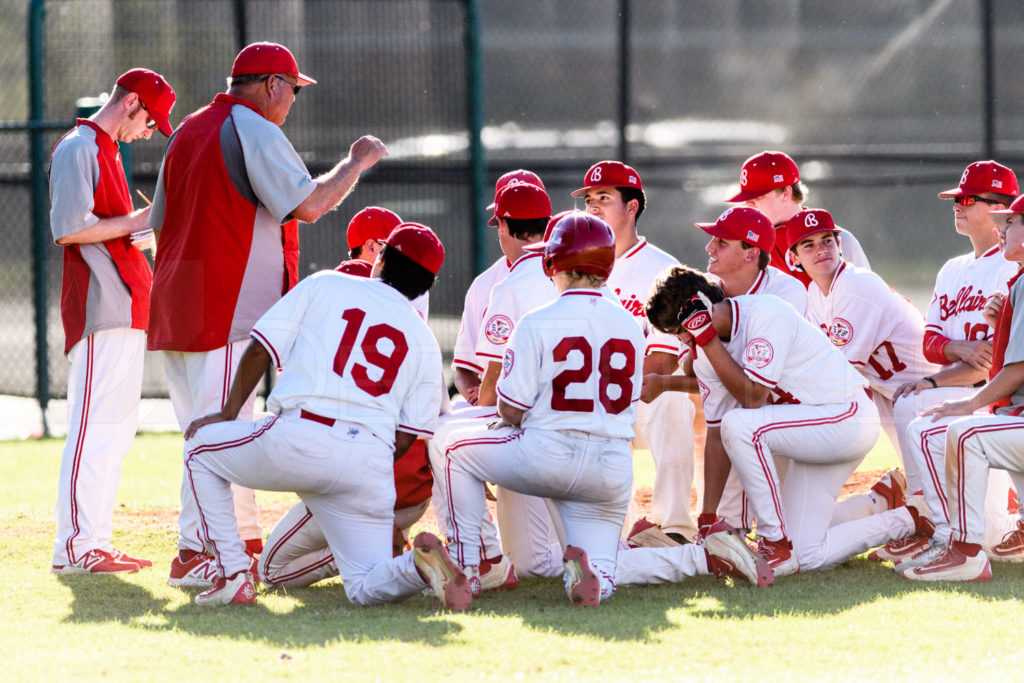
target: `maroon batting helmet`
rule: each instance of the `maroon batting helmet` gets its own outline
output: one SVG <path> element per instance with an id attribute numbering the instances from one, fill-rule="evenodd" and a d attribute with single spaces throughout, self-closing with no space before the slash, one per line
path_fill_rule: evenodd
<path id="1" fill-rule="evenodd" d="M 549 278 L 559 272 L 573 271 L 591 274 L 606 279 L 611 272 L 615 261 L 615 242 L 614 235 L 609 225 L 596 216 L 580 211 L 574 211 L 563 217 L 555 223 L 545 244 L 543 259 L 544 272 Z"/>

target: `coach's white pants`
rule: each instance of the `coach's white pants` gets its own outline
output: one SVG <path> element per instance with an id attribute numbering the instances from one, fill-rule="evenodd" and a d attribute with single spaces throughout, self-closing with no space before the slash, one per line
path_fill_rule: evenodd
<path id="1" fill-rule="evenodd" d="M 915 528 L 910 514 L 903 508 L 831 526 L 836 500 L 844 484 L 877 440 L 879 425 L 877 408 L 864 394 L 842 404 L 821 405 L 768 405 L 755 409 L 735 409 L 725 414 L 721 426 L 723 441 L 733 465 L 737 470 L 756 516 L 759 535 L 771 541 L 789 537 L 802 570 L 831 567 L 869 549 L 909 534 Z M 774 459 L 777 454 L 789 458 L 784 485 L 780 485 Z"/>
<path id="2" fill-rule="evenodd" d="M 930 415 L 912 421 L 907 430 L 908 452 L 922 475 L 922 490 L 930 512 L 930 516 L 936 527 L 934 537 L 945 542 L 951 535 L 951 521 L 948 498 L 950 494 L 947 468 L 955 453 L 947 451 L 947 430 L 952 423 L 963 418 L 954 416 L 934 421 Z M 993 468 L 988 471 L 987 486 L 979 500 L 983 501 L 986 530 L 984 540 L 978 542 L 990 547 L 999 543 L 1005 533 L 1016 528 L 1017 517 L 1008 513 L 1008 496 L 1013 486 L 1005 468 Z M 935 395 L 938 402 L 962 398 L 975 392 L 972 388 L 955 387 L 921 392 Z M 980 418 L 990 414 L 984 409 L 975 414 Z"/>
<path id="3" fill-rule="evenodd" d="M 480 509 L 484 502 L 483 481 L 489 481 L 519 493 L 550 499 L 559 516 L 566 544 L 583 548 L 600 580 L 602 599 L 613 594 L 618 541 L 632 487 L 632 461 L 627 441 L 603 438 L 580 432 L 502 428 L 490 431 L 484 426 L 453 433 L 449 440 L 443 473 L 449 493 L 449 517 L 452 523 L 452 555 L 463 567 L 479 564 L 479 545 Z"/>
<path id="4" fill-rule="evenodd" d="M 1024 418 L 990 414 L 958 418 L 949 424 L 946 434 L 946 479 L 948 490 L 949 512 L 953 540 L 987 545 L 986 520 L 985 492 L 988 485 L 988 473 L 990 468 L 1008 471 L 1018 493 L 1024 492 Z"/>
<path id="5" fill-rule="evenodd" d="M 292 588 L 307 587 L 319 581 L 339 575 L 338 567 L 323 531 L 306 505 L 301 502 L 292 507 L 278 522 L 268 535 L 263 553 L 259 557 L 259 575 L 264 584 Z M 394 524 L 407 536 L 412 525 L 421 518 L 430 503 L 428 499 L 415 506 L 394 511 Z"/>
<path id="6" fill-rule="evenodd" d="M 349 601 L 358 604 L 371 604 L 401 600 L 427 587 L 416 570 L 411 552 L 392 558 L 392 532 L 395 497 L 392 448 L 360 426 L 340 421 L 331 427 L 293 416 L 270 416 L 254 422 L 234 421 L 207 425 L 186 443 L 186 476 L 197 503 L 204 542 L 213 552 L 221 574 L 227 576 L 249 568 L 250 562 L 238 533 L 230 485 L 231 481 L 251 488 L 296 492 L 315 517 L 333 554 Z"/>
<path id="7" fill-rule="evenodd" d="M 163 351 L 165 373 L 170 397 L 180 427 L 183 432 L 193 420 L 220 410 L 224 405 L 239 362 L 250 341 L 236 342 L 211 351 L 191 353 Z M 180 497 L 181 505 L 179 516 L 179 548 L 202 551 L 202 544 L 198 526 L 198 515 L 192 494 L 183 475 Z M 235 511 L 242 539 L 262 539 L 254 493 L 251 489 L 233 487 Z M 254 420 L 255 389 L 239 412 L 238 420 Z"/>
<path id="8" fill-rule="evenodd" d="M 130 448 L 137 429 L 146 342 L 146 334 L 141 330 L 119 328 L 94 332 L 77 343 L 68 354 L 71 365 L 69 373 L 67 406 L 68 432 L 60 467 L 56 513 L 56 534 L 53 565 L 73 564 L 91 549 L 111 549 L 112 517 L 123 459 Z"/>
<path id="9" fill-rule="evenodd" d="M 676 391 L 666 391 L 650 403 L 638 402 L 637 407 L 637 419 L 634 429 L 647 441 L 655 466 L 655 477 L 652 494 L 651 511 L 651 521 L 660 525 L 663 531 L 679 533 L 690 539 L 695 537 L 697 529 L 691 513 L 691 497 L 694 473 L 694 428 L 695 407 L 688 394 Z"/>

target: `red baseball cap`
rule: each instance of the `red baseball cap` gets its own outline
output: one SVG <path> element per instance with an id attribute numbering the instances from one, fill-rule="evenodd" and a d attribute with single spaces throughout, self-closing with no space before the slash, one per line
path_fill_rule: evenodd
<path id="1" fill-rule="evenodd" d="M 508 185 L 499 192 L 495 200 L 494 216 L 488 221 L 488 225 L 497 225 L 497 218 L 525 219 L 549 218 L 551 214 L 551 205 L 549 197 L 545 190 L 536 185 L 525 183 L 517 183 Z"/>
<path id="2" fill-rule="evenodd" d="M 372 273 L 373 264 L 360 259 L 351 259 L 343 262 L 334 269 L 335 271 L 359 277 L 370 277 Z"/>
<path id="3" fill-rule="evenodd" d="M 444 248 L 438 237 L 429 227 L 416 223 L 409 222 L 401 224 L 391 232 L 387 240 L 387 245 L 393 248 L 432 273 L 437 274 L 444 261 Z"/>
<path id="4" fill-rule="evenodd" d="M 992 160 L 971 163 L 965 170 L 960 180 L 958 187 L 938 193 L 939 198 L 952 198 L 960 196 L 975 195 L 990 192 L 1013 196 L 1019 195 L 1017 180 L 1012 170 Z"/>
<path id="5" fill-rule="evenodd" d="M 643 189 L 640 175 L 630 166 L 618 161 L 605 160 L 594 164 L 587 172 L 584 177 L 584 186 L 573 192 L 571 196 L 581 196 L 589 189 L 597 187 L 631 187 L 639 190 Z"/>
<path id="6" fill-rule="evenodd" d="M 766 252 L 771 252 L 775 242 L 775 230 L 770 220 L 766 215 L 759 210 L 748 207 L 733 207 L 722 213 L 715 223 L 695 223 L 697 227 L 714 237 L 731 240 L 741 240 L 753 245 Z"/>
<path id="7" fill-rule="evenodd" d="M 1020 196 L 1012 202 L 1008 209 L 990 211 L 989 214 L 993 221 L 1001 227 L 1006 227 L 1013 214 L 1024 213 L 1024 196 Z"/>
<path id="8" fill-rule="evenodd" d="M 555 225 L 560 219 L 575 212 L 571 209 L 562 211 L 550 217 L 547 224 L 542 240 L 541 241 L 522 247 L 526 251 L 532 251 L 543 252 L 546 246 Z"/>
<path id="9" fill-rule="evenodd" d="M 156 122 L 159 129 L 165 136 L 170 136 L 173 130 L 169 120 L 169 115 L 176 101 L 176 95 L 172 88 L 162 76 L 150 70 L 141 68 L 135 68 L 124 73 L 117 79 L 116 83 L 130 91 L 136 93 L 151 119 Z"/>
<path id="10" fill-rule="evenodd" d="M 804 209 L 791 218 L 785 225 L 786 250 L 790 249 L 801 240 L 811 235 L 821 232 L 829 231 L 842 232 L 835 225 L 833 218 L 827 210 L 821 209 Z"/>
<path id="11" fill-rule="evenodd" d="M 765 151 L 747 159 L 743 165 L 740 176 L 740 192 L 724 201 L 728 203 L 739 203 L 761 196 L 772 190 L 793 185 L 799 181 L 799 170 L 794 160 L 784 153 L 776 151 Z"/>
<path id="12" fill-rule="evenodd" d="M 372 206 L 359 211 L 351 220 L 347 228 L 347 242 L 350 249 L 363 245 L 368 239 L 385 240 L 402 221 L 398 215 L 388 209 Z"/>
<path id="13" fill-rule="evenodd" d="M 497 181 L 495 187 L 495 202 L 492 202 L 487 208 L 488 212 L 494 210 L 497 196 L 503 188 L 511 184 L 522 183 L 527 183 L 535 185 L 543 189 L 546 189 L 540 177 L 531 171 L 523 169 L 518 169 L 503 174 Z"/>
<path id="14" fill-rule="evenodd" d="M 301 73 L 298 68 L 297 62 L 292 53 L 284 45 L 268 42 L 257 42 L 249 45 L 242 49 L 235 58 L 230 76 L 265 74 L 276 74 L 289 75 L 297 79 L 297 85 L 304 86 L 318 83 L 313 79 Z"/>

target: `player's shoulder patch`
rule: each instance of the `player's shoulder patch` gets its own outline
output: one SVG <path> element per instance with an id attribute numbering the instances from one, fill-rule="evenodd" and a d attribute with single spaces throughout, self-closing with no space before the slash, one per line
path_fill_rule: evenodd
<path id="1" fill-rule="evenodd" d="M 774 350 L 771 344 L 768 340 L 761 338 L 754 338 L 747 343 L 745 350 L 745 358 L 747 363 L 753 367 L 760 369 L 768 365 L 772 360 L 774 356 Z"/>
<path id="2" fill-rule="evenodd" d="M 851 342 L 854 336 L 854 329 L 852 324 L 843 318 L 835 317 L 828 328 L 828 337 L 833 345 L 839 347 L 843 346 Z"/>
<path id="3" fill-rule="evenodd" d="M 506 349 L 503 359 L 503 376 L 507 377 L 511 371 L 514 365 L 514 351 L 511 349 Z"/>
<path id="4" fill-rule="evenodd" d="M 510 318 L 501 314 L 495 314 L 488 319 L 484 327 L 484 333 L 489 342 L 496 345 L 501 345 L 507 343 L 511 335 L 514 325 Z"/>

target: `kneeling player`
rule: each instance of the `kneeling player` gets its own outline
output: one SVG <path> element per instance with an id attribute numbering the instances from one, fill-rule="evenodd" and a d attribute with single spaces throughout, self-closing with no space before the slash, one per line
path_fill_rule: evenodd
<path id="1" fill-rule="evenodd" d="M 728 297 L 702 273 L 686 267 L 673 267 L 658 277 L 647 305 L 648 319 L 661 330 L 674 333 L 697 350 L 694 365 L 709 426 L 720 426 L 728 462 L 716 462 L 706 457 L 706 477 L 723 485 L 732 461 L 757 518 L 758 552 L 769 562 L 776 576 L 834 565 L 889 540 L 911 533 L 918 525 L 928 523 L 914 508 L 903 507 L 830 527 L 833 510 L 843 485 L 875 442 L 879 430 L 877 409 L 864 392 L 867 383 L 829 340 L 790 306 L 774 295 Z M 781 486 L 773 456 L 790 458 L 784 482 Z"/>
<path id="2" fill-rule="evenodd" d="M 197 604 L 252 603 L 255 599 L 248 558 L 239 539 L 230 490 L 231 481 L 259 489 L 295 491 L 315 517 L 328 542 L 350 601 L 362 605 L 405 599 L 430 585 L 450 609 L 465 609 L 471 602 L 468 581 L 433 534 L 421 534 L 414 540 L 414 551 L 392 559 L 391 535 L 394 503 L 393 464 L 418 436 L 430 435 L 438 415 L 441 392 L 440 352 L 435 338 L 409 302 L 430 288 L 445 256 L 441 243 L 429 228 L 407 223 L 394 230 L 373 270 L 378 279 L 363 280 L 325 271 L 304 280 L 257 321 L 223 410 L 192 422 L 186 433 L 186 476 L 198 504 L 205 543 L 214 553 L 219 575 L 212 589 L 196 596 Z M 252 422 L 234 420 L 243 398 L 252 391 L 271 359 L 282 371 L 267 403 L 274 415 Z"/>
<path id="3" fill-rule="evenodd" d="M 642 380 L 643 334 L 627 311 L 599 291 L 614 265 L 614 238 L 609 226 L 599 218 L 576 212 L 557 221 L 544 250 L 544 271 L 554 279 L 559 298 L 523 316 L 508 345 L 498 385 L 498 413 L 504 423 L 456 432 L 449 437 L 443 472 L 434 472 L 447 481 L 453 558 L 473 574 L 480 560 L 478 541 L 485 480 L 524 494 L 549 498 L 560 519 L 566 545 L 564 556 L 566 590 L 575 605 L 595 606 L 613 593 L 618 540 L 631 494 L 632 466 L 630 447 Z"/>

